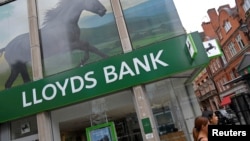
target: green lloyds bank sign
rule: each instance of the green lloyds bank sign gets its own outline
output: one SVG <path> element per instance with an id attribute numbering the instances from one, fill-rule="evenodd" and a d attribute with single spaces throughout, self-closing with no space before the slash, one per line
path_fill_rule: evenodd
<path id="1" fill-rule="evenodd" d="M 36 81 L 32 82 L 6 90 L 0 92 L 0 123 L 11 120 L 35 114 L 46 110 L 50 110 L 73 104 L 91 99 L 120 90 L 137 85 L 143 84 L 170 76 L 174 74 L 182 72 L 192 68 L 201 67 L 208 64 L 209 60 L 207 56 L 198 32 L 196 32 L 191 34 L 197 50 L 197 55 L 193 58 L 191 57 L 186 46 L 186 41 L 187 35 L 180 36 L 147 46 L 125 54 L 112 57 L 102 60 L 96 63 L 89 64 L 78 68 Z"/>

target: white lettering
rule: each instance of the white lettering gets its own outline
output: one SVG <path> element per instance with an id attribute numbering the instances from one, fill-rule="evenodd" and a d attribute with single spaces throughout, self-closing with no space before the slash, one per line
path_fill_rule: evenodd
<path id="1" fill-rule="evenodd" d="M 107 66 L 103 68 L 104 72 L 104 76 L 105 76 L 106 83 L 111 83 L 116 81 L 117 80 L 122 80 L 125 75 L 135 76 L 140 74 L 140 68 L 146 71 L 147 72 L 151 71 L 149 59 L 147 56 L 148 55 L 143 55 L 144 62 L 142 61 L 137 58 L 133 58 L 134 70 L 129 66 L 127 62 L 124 61 L 122 62 L 121 63 L 119 75 L 116 71 L 116 70 L 115 66 Z M 160 65 L 165 67 L 170 65 L 167 64 L 167 63 L 161 60 L 160 59 L 161 56 L 163 52 L 163 50 L 161 50 L 155 55 L 152 53 L 149 54 L 149 56 L 151 60 L 152 65 L 155 71 L 158 67 Z M 119 77 L 119 78 L 116 77 L 120 76 Z"/>
<path id="2" fill-rule="evenodd" d="M 87 85 L 86 83 L 86 88 L 89 89 L 94 88 L 97 84 L 97 80 L 93 78 L 92 78 L 89 76 L 94 74 L 94 71 L 92 71 L 87 73 L 86 73 L 84 77 L 85 79 L 86 80 L 92 82 L 92 85 Z"/>
<path id="3" fill-rule="evenodd" d="M 247 132 L 245 131 L 241 131 L 242 136 L 247 136 Z"/>
<path id="4" fill-rule="evenodd" d="M 220 131 L 217 129 L 212 129 L 212 136 L 246 136 L 246 131 L 234 131 L 231 129 L 228 131 Z"/>
<path id="5" fill-rule="evenodd" d="M 113 66 L 107 66 L 103 68 L 104 72 L 104 76 L 105 76 L 106 83 L 110 83 L 115 81 L 115 79 L 116 81 L 118 76 L 115 72 L 115 67 Z"/>
<path id="6" fill-rule="evenodd" d="M 78 92 L 82 90 L 84 86 L 84 81 L 82 77 L 78 76 L 75 76 L 70 78 L 71 85 L 72 93 L 74 93 Z M 80 81 L 79 82 L 79 85 L 77 89 L 76 87 L 76 80 Z"/>
<path id="7" fill-rule="evenodd" d="M 36 91 L 36 89 L 32 89 L 33 99 L 34 104 L 37 104 L 42 102 L 44 100 L 40 99 L 38 100 L 36 96 L 37 96 Z"/>
<path id="8" fill-rule="evenodd" d="M 133 60 L 135 68 L 136 74 L 140 74 L 139 66 L 140 66 L 147 72 L 149 72 L 151 70 L 150 67 L 148 59 L 146 55 L 142 56 L 144 57 L 145 64 L 142 63 L 138 58 L 134 58 Z"/>
<path id="9" fill-rule="evenodd" d="M 134 73 L 126 63 L 127 62 L 122 62 L 120 71 L 119 80 L 123 79 L 123 76 L 127 74 L 130 74 L 132 76 L 136 75 Z"/>
<path id="10" fill-rule="evenodd" d="M 57 93 L 57 89 L 56 89 L 55 85 L 51 84 L 46 85 L 43 89 L 42 92 L 43 99 L 47 100 L 51 100 L 54 99 Z M 52 88 L 52 93 L 50 97 L 48 97 L 46 91 L 48 88 Z"/>
<path id="11" fill-rule="evenodd" d="M 23 106 L 23 107 L 27 107 L 32 105 L 32 102 L 28 102 L 27 104 L 26 97 L 26 92 L 22 92 Z"/>
<path id="12" fill-rule="evenodd" d="M 218 136 L 218 129 L 212 129 L 212 136 Z"/>
<path id="13" fill-rule="evenodd" d="M 84 88 L 88 89 L 95 88 L 97 85 L 98 81 L 94 77 L 94 71 L 90 71 L 86 73 L 85 72 L 84 76 L 73 76 L 69 78 L 63 80 L 65 81 L 55 81 L 54 83 L 48 84 L 47 84 L 38 90 L 35 88 L 32 89 L 32 94 L 29 95 L 25 93 L 27 92 L 22 92 L 22 99 L 23 107 L 27 107 L 32 105 L 33 104 L 38 104 L 44 102 L 42 101 L 47 101 L 52 100 L 56 98 L 59 93 L 62 97 L 67 95 L 67 89 L 68 91 L 71 87 L 71 94 L 77 93 L 82 91 Z M 140 75 L 143 72 L 149 72 L 163 66 L 163 67 L 170 66 L 165 61 L 161 60 L 161 54 L 162 56 L 164 50 L 160 50 L 156 53 L 150 53 L 146 55 L 144 55 L 139 58 L 135 57 L 130 60 L 121 62 L 120 66 L 116 65 L 109 65 L 104 67 L 103 70 L 106 84 L 111 83 L 112 83 L 118 80 L 122 80 L 125 76 L 132 77 L 136 75 Z"/>
<path id="14" fill-rule="evenodd" d="M 156 71 L 157 67 L 157 64 L 155 63 L 158 63 L 163 66 L 165 67 L 170 65 L 168 65 L 168 64 L 160 60 L 159 59 L 163 51 L 164 50 L 160 50 L 157 55 L 158 56 L 154 57 L 153 53 L 150 53 L 150 57 L 153 65 L 153 67 Z"/>
<path id="15" fill-rule="evenodd" d="M 66 79 L 64 82 L 63 86 L 58 82 L 56 82 L 57 87 L 61 90 L 62 94 L 62 96 L 65 96 L 66 94 L 66 88 L 68 84 L 69 79 Z"/>

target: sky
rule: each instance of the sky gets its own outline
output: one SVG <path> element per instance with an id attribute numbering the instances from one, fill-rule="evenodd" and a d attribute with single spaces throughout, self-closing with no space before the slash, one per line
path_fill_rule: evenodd
<path id="1" fill-rule="evenodd" d="M 206 22 L 210 21 L 210 20 L 207 14 L 207 10 L 213 8 L 215 8 L 215 10 L 218 10 L 219 7 L 226 4 L 229 4 L 231 8 L 234 7 L 235 7 L 235 0 L 173 0 L 175 4 L 176 8 L 182 23 L 187 32 L 188 33 L 197 31 L 202 32 L 203 30 L 201 26 L 202 22 Z"/>

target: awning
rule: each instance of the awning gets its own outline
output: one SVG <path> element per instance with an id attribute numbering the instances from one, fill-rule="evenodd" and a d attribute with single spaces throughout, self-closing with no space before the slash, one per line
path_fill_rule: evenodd
<path id="1" fill-rule="evenodd" d="M 230 104 L 231 102 L 231 95 L 224 97 L 221 102 L 220 106 L 224 106 Z"/>

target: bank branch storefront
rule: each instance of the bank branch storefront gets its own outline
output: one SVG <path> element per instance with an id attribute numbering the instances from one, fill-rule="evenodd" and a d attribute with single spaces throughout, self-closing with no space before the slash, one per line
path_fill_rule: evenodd
<path id="1" fill-rule="evenodd" d="M 172 0 L 157 0 L 153 1 L 139 0 L 128 2 L 124 0 L 116 1 L 96 0 L 85 2 L 81 0 L 70 1 L 66 0 L 21 0 L 8 3 L 0 7 L 0 11 L 8 9 L 12 15 L 6 15 L 1 22 L 7 28 L 6 40 L 1 48 L 1 67 L 0 72 L 1 80 L 0 103 L 0 141 L 36 141 L 40 140 L 63 141 L 111 141 L 180 140 L 192 141 L 191 136 L 194 117 L 199 114 L 200 109 L 193 91 L 192 81 L 197 74 L 207 65 L 209 61 L 198 32 L 186 34 L 182 26 Z M 14 32 L 5 22 L 13 19 L 24 19 L 23 30 Z M 73 10 L 79 19 L 74 21 L 72 14 Z M 38 56 L 34 50 L 41 47 L 41 52 Z M 38 26 L 37 30 L 32 26 L 37 19 Z M 14 11 L 21 7 L 23 14 Z M 78 10 L 79 4 L 83 4 L 83 8 Z M 81 12 L 88 10 L 96 14 Z M 38 30 L 38 38 L 33 37 Z M 78 25 L 72 23 L 77 21 Z"/>

